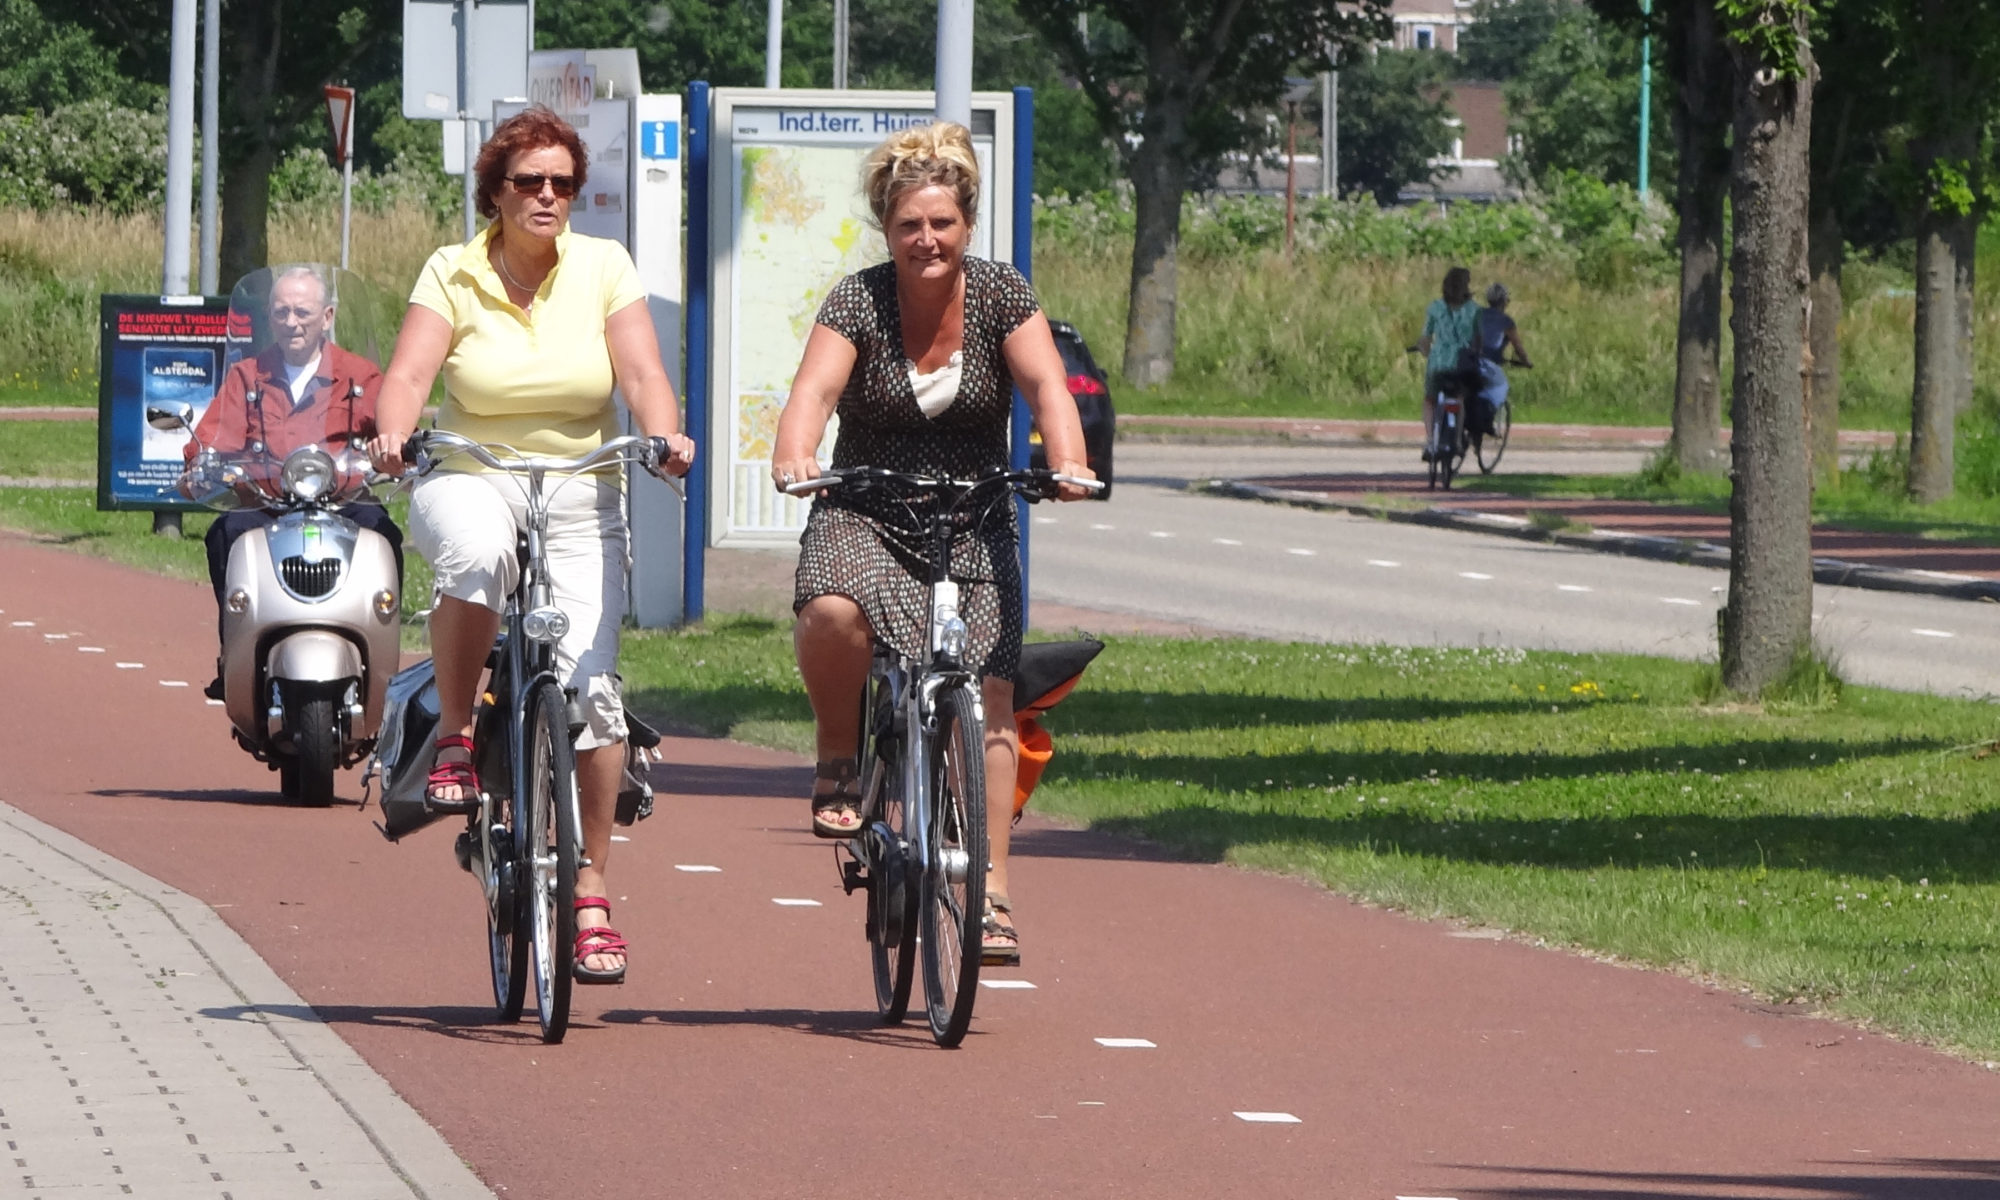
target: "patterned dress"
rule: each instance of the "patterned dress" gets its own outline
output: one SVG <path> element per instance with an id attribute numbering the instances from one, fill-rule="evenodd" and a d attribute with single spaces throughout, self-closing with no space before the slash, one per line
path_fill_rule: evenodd
<path id="1" fill-rule="evenodd" d="M 1040 307 L 1028 282 L 1010 265 L 966 257 L 961 383 L 956 400 L 934 417 L 926 417 L 916 400 L 904 351 L 893 262 L 845 277 L 828 295 L 816 319 L 857 347 L 857 362 L 838 403 L 840 427 L 833 454 L 834 467 L 871 466 L 967 481 L 1007 468 L 1013 385 L 1001 344 Z M 885 488 L 849 493 L 837 488 L 818 495 L 807 521 L 796 577 L 794 611 L 820 595 L 845 595 L 863 608 L 877 639 L 910 656 L 921 656 L 926 649 L 929 618 L 927 588 L 929 503 L 906 503 Z M 960 610 L 971 634 L 967 658 L 984 675 L 1010 678 L 1016 668 L 1023 626 L 1017 528 L 1011 496 L 1004 493 L 986 513 L 962 516 L 951 547 L 951 577 L 961 585 Z"/>

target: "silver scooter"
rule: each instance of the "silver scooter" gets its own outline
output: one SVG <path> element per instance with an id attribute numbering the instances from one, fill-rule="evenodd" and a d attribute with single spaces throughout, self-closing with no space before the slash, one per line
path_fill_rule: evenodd
<path id="1" fill-rule="evenodd" d="M 359 443 L 348 445 L 346 428 L 302 435 L 294 418 L 282 456 L 245 428 L 243 446 L 200 446 L 182 479 L 182 493 L 218 511 L 256 506 L 276 519 L 237 538 L 229 552 L 223 592 L 220 673 L 223 704 L 239 746 L 279 773 L 284 797 L 307 806 L 331 805 L 335 771 L 358 764 L 371 750 L 382 719 L 387 685 L 399 666 L 401 597 L 395 556 L 386 538 L 337 512 L 346 503 L 371 503 L 371 467 Z M 231 294 L 231 332 L 265 329 L 275 273 L 268 268 L 245 278 Z M 156 430 L 199 432 L 198 415 L 189 403 L 148 404 L 145 418 Z M 339 296 L 367 288 L 356 277 L 320 266 L 321 276 Z M 251 334 L 240 358 L 255 359 L 258 343 L 272 340 Z M 286 414 L 292 409 L 291 396 L 278 391 Z"/>

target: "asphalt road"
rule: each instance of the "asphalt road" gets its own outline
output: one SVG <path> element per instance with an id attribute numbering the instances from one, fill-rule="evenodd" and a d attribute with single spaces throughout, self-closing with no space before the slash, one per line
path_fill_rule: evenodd
<path id="1" fill-rule="evenodd" d="M 1310 471 L 1415 471 L 1416 455 L 1406 449 L 1269 447 L 1120 443 L 1116 489 L 1110 501 L 1034 508 L 1032 585 L 1036 600 L 1185 622 L 1222 632 L 1285 639 L 1463 646 L 1502 645 L 1584 652 L 1633 652 L 1701 660 L 1715 654 L 1715 614 L 1724 601 L 1727 572 L 1595 553 L 1518 540 L 1188 493 L 1189 479 Z M 2000 622 L 1987 604 L 1823 585 L 1815 591 L 1815 635 L 1844 677 L 1858 683 L 1983 698 L 2000 690 Z M 1640 456 L 1629 452 L 1546 452 L 1509 457 L 1505 470 L 1629 471 Z"/>

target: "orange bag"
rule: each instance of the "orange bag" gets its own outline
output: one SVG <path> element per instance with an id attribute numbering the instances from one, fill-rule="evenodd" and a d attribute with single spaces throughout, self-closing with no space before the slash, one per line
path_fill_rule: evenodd
<path id="1" fill-rule="evenodd" d="M 1053 755 L 1053 738 L 1037 719 L 1069 695 L 1090 663 L 1103 648 L 1104 643 L 1091 637 L 1075 641 L 1023 645 L 1015 680 L 1015 717 L 1019 739 L 1019 751 L 1013 812 L 1017 822 Z"/>

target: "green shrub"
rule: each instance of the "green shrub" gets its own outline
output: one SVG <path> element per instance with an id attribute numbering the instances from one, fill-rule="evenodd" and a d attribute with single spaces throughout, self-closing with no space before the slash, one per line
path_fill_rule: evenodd
<path id="1" fill-rule="evenodd" d="M 0 116 L 0 204 L 44 210 L 58 206 L 101 208 L 121 216 L 159 205 L 164 193 L 166 152 L 165 114 L 163 108 L 144 111 L 122 107 L 104 99 L 91 99 L 53 109 L 49 114 L 34 113 Z"/>

